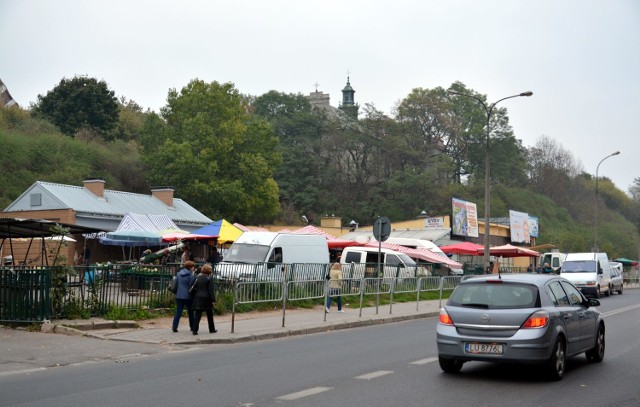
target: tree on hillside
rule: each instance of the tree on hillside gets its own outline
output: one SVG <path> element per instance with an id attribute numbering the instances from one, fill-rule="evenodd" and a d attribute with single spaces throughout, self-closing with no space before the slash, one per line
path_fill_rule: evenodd
<path id="1" fill-rule="evenodd" d="M 167 105 L 160 110 L 164 124 L 152 115 L 144 124 L 161 133 L 151 137 L 151 130 L 147 127 L 143 132 L 144 147 L 143 158 L 149 170 L 149 179 L 152 185 L 172 185 L 176 187 L 176 194 L 204 213 L 213 218 L 223 217 L 249 223 L 263 223 L 271 221 L 278 212 L 278 188 L 273 178 L 273 171 L 280 164 L 281 158 L 277 150 L 278 142 L 270 125 L 264 120 L 250 115 L 247 102 L 230 83 L 220 84 L 216 82 L 208 83 L 195 79 L 179 91 L 173 89 L 169 91 Z"/>
<path id="2" fill-rule="evenodd" d="M 117 101 L 113 91 L 109 90 L 106 82 L 83 76 L 77 76 L 71 79 L 63 78 L 57 86 L 45 95 L 38 95 L 38 101 L 32 107 L 35 115 L 45 118 L 60 128 L 65 135 L 73 136 L 81 129 L 86 128 L 99 133 L 104 137 L 117 126 L 119 109 Z"/>
<path id="3" fill-rule="evenodd" d="M 489 148 L 491 170 L 490 175 L 492 183 L 498 183 L 510 186 L 520 185 L 526 181 L 526 171 L 525 150 L 520 141 L 516 138 L 510 125 L 506 107 L 500 107 L 492 108 L 489 125 L 490 131 L 489 139 L 487 145 L 487 110 L 491 105 L 486 96 L 469 89 L 463 83 L 456 82 L 450 86 L 449 90 L 462 95 L 449 95 L 451 120 L 449 142 L 458 154 L 454 160 L 459 163 L 461 174 L 469 175 L 472 182 L 484 182 L 485 165 L 487 148 Z"/>
<path id="4" fill-rule="evenodd" d="M 557 141 L 547 136 L 541 136 L 534 146 L 528 149 L 527 159 L 530 183 L 533 189 L 537 192 L 546 195 L 555 200 L 564 201 L 567 192 L 568 186 L 582 171 L 582 166 L 580 162 L 576 160 L 571 152 L 567 150 Z"/>
<path id="5" fill-rule="evenodd" d="M 269 121 L 279 141 L 278 147 L 282 155 L 282 163 L 276 171 L 274 177 L 279 187 L 281 208 L 287 213 L 282 213 L 279 217 L 294 219 L 299 223 L 302 214 L 312 215 L 322 209 L 318 205 L 321 201 L 322 188 L 320 178 L 322 171 L 322 133 L 323 121 L 321 116 L 313 111 L 306 97 L 300 94 L 287 94 L 271 91 L 256 98 L 252 103 L 253 113 Z"/>

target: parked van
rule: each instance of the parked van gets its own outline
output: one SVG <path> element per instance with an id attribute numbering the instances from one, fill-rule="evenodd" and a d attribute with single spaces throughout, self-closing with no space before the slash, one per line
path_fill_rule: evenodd
<path id="1" fill-rule="evenodd" d="M 258 280 L 280 280 L 285 272 L 290 271 L 283 265 L 300 264 L 308 264 L 308 267 L 299 266 L 292 271 L 300 274 L 289 278 L 323 278 L 329 263 L 329 250 L 326 237 L 322 235 L 285 233 L 261 231 L 249 231 L 243 233 L 231 246 L 225 253 L 224 261 L 216 267 L 222 277 Z M 239 265 L 248 265 L 243 268 Z"/>
<path id="2" fill-rule="evenodd" d="M 354 278 L 371 278 L 375 277 L 379 253 L 381 257 L 380 262 L 383 266 L 383 278 L 394 278 L 398 277 L 403 278 L 425 276 L 427 272 L 413 260 L 407 254 L 384 248 L 379 249 L 374 247 L 353 247 L 347 247 L 343 250 L 340 261 L 344 265 L 354 264 L 350 270 L 343 266 L 343 276 Z"/>
<path id="3" fill-rule="evenodd" d="M 544 264 L 547 263 L 549 264 L 555 274 L 559 274 L 559 273 L 566 258 L 567 254 L 554 251 L 555 252 L 549 252 L 545 253 L 540 256 L 540 261 L 539 266 L 540 268 L 544 267 Z"/>
<path id="4" fill-rule="evenodd" d="M 609 260 L 606 253 L 568 253 L 562 265 L 561 275 L 575 284 L 585 295 L 592 296 L 599 298 L 603 292 L 608 297 L 611 293 L 611 276 Z"/>

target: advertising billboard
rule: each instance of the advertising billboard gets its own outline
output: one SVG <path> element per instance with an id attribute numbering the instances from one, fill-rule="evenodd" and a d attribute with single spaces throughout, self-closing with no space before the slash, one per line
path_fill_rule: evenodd
<path id="1" fill-rule="evenodd" d="M 454 198 L 452 198 L 452 234 L 456 235 L 472 237 L 478 237 L 478 225 L 476 204 Z"/>
<path id="2" fill-rule="evenodd" d="M 529 215 L 529 233 L 530 237 L 539 237 L 539 232 L 538 217 L 533 216 Z"/>
<path id="3" fill-rule="evenodd" d="M 528 213 L 521 212 L 509 210 L 510 230 L 511 242 L 515 243 L 519 243 L 530 244 L 530 230 L 529 217 Z"/>

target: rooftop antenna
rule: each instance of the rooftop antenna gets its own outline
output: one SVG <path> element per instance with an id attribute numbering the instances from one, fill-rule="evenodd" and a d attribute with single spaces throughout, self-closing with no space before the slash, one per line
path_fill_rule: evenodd
<path id="1" fill-rule="evenodd" d="M 318 91 L 319 83 L 316 81 L 314 85 L 315 87 L 315 92 L 317 93 Z"/>

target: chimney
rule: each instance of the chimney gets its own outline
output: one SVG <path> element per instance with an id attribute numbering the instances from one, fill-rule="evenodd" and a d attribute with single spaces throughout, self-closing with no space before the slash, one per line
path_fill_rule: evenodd
<path id="1" fill-rule="evenodd" d="M 104 198 L 104 188 L 105 180 L 101 178 L 87 178 L 83 180 L 84 188 L 88 190 L 98 197 L 100 198 Z"/>
<path id="2" fill-rule="evenodd" d="M 160 186 L 151 188 L 152 196 L 158 199 L 162 202 L 169 207 L 173 208 L 174 204 L 173 205 L 174 191 L 174 187 L 170 186 Z"/>

